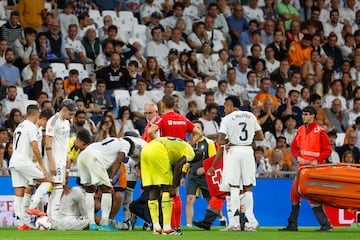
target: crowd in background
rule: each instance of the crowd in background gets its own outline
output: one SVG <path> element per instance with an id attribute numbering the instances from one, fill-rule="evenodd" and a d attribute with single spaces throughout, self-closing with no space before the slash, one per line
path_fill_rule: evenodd
<path id="1" fill-rule="evenodd" d="M 224 110 L 223 106 L 226 96 L 235 95 L 241 100 L 242 110 L 251 111 L 256 115 L 265 135 L 265 141 L 257 143 L 255 151 L 259 177 L 285 177 L 284 171 L 294 171 L 296 164 L 288 149 L 298 128 L 302 123 L 302 109 L 309 105 L 315 106 L 318 112 L 317 120 L 329 133 L 334 149 L 329 162 L 360 162 L 360 71 L 360 0 L 354 0 L 194 0 L 170 1 L 154 0 L 117 1 L 85 0 L 68 1 L 64 0 L 52 1 L 9 0 L 0 2 L 0 18 L 3 22 L 0 37 L 0 125 L 0 167 L 6 168 L 12 151 L 11 140 L 14 129 L 25 117 L 25 100 L 37 101 L 41 109 L 52 108 L 56 111 L 64 98 L 75 99 L 78 110 L 72 122 L 71 132 L 74 136 L 79 129 L 86 128 L 91 132 L 96 142 L 110 136 L 122 137 L 127 130 L 142 135 L 149 119 L 145 106 L 150 102 L 158 104 L 162 97 L 167 94 L 176 96 L 176 111 L 193 121 L 199 119 L 204 125 L 204 135 L 215 141 Z M 137 37 L 129 38 L 126 26 L 116 20 L 131 10 L 135 23 L 129 34 L 136 29 L 143 29 Z M 116 92 L 120 90 L 127 91 L 130 99 L 129 103 L 116 99 Z M 345 134 L 344 144 L 335 148 L 336 136 Z M 93 17 L 96 11 L 100 13 L 112 11 L 113 15 L 102 14 L 100 20 Z M 57 63 L 64 67 L 65 74 L 60 74 Z"/>

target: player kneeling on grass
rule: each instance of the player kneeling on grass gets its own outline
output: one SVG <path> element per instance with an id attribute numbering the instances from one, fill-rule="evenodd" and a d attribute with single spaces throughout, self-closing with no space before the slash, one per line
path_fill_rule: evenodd
<path id="1" fill-rule="evenodd" d="M 153 230 L 154 234 L 174 235 L 178 233 L 171 228 L 171 221 L 172 203 L 170 197 L 176 194 L 175 190 L 180 184 L 181 174 L 182 168 L 185 163 L 194 159 L 195 155 L 194 151 L 190 145 L 181 139 L 166 137 L 162 137 L 153 140 L 144 147 L 141 153 L 141 174 L 143 183 L 143 187 L 149 187 L 149 196 L 148 205 L 153 223 Z M 158 199 L 161 191 L 161 201 L 163 217 L 163 229 L 160 224 L 159 211 L 159 204 Z M 202 153 L 198 154 L 202 158 Z"/>
<path id="2" fill-rule="evenodd" d="M 112 203 L 112 193 L 113 189 L 111 180 L 115 175 L 121 163 L 126 155 L 131 155 L 134 149 L 134 143 L 129 139 L 122 139 L 110 137 L 98 142 L 87 145 L 76 138 L 76 147 L 82 150 L 78 157 L 78 165 L 81 182 L 84 186 L 86 193 L 86 205 L 90 224 L 89 226 L 89 230 L 98 230 L 111 231 L 116 229 L 109 225 L 109 219 Z M 95 222 L 94 214 L 95 210 L 94 201 L 94 197 L 97 186 L 102 193 L 101 204 L 102 215 L 101 226 L 99 227 Z"/>

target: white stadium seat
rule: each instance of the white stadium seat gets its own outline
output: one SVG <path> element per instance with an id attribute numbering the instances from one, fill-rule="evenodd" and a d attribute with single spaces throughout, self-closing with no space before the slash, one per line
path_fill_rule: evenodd
<path id="1" fill-rule="evenodd" d="M 59 77 L 63 79 L 68 76 L 68 70 L 66 69 L 66 65 L 63 63 L 51 63 L 50 66 L 52 67 L 53 71 L 54 72 L 56 77 Z"/>
<path id="2" fill-rule="evenodd" d="M 128 90 L 114 90 L 114 95 L 117 107 L 128 106 L 130 105 L 130 94 Z"/>

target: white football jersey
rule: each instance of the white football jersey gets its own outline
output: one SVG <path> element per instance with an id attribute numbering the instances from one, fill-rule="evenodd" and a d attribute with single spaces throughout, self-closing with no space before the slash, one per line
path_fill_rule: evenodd
<path id="1" fill-rule="evenodd" d="M 134 143 L 135 146 L 133 154 L 131 156 L 134 162 L 139 163 L 140 161 L 141 152 L 143 148 L 147 143 L 146 141 L 141 138 L 137 137 L 135 137 L 127 136 L 127 138 L 131 139 Z"/>
<path id="2" fill-rule="evenodd" d="M 39 148 L 40 154 L 42 151 L 42 146 L 43 134 L 42 129 L 44 129 L 40 126 L 36 125 L 37 127 L 37 136 L 36 136 Z"/>
<path id="3" fill-rule="evenodd" d="M 68 120 L 61 118 L 60 114 L 58 113 L 57 113 L 51 117 L 47 122 L 46 127 L 46 134 L 47 136 L 51 136 L 53 137 L 52 144 L 52 151 L 54 159 L 57 163 L 61 163 L 66 164 L 67 156 L 67 150 L 70 137 L 70 124 L 69 120 Z"/>
<path id="4" fill-rule="evenodd" d="M 140 162 L 135 162 L 132 157 L 130 157 L 128 162 L 126 164 L 125 162 L 126 173 L 126 177 L 127 181 L 137 181 L 138 178 L 135 170 L 135 165 L 139 163 Z"/>
<path id="5" fill-rule="evenodd" d="M 235 111 L 225 116 L 222 121 L 219 132 L 224 133 L 227 137 L 229 143 L 236 145 L 248 145 L 252 144 L 254 136 L 256 131 L 261 130 L 261 128 L 257 121 L 256 117 L 250 112 L 244 111 Z"/>
<path id="6" fill-rule="evenodd" d="M 114 163 L 119 153 L 122 152 L 126 155 L 127 155 L 130 149 L 130 143 L 127 141 L 122 139 L 111 137 L 110 137 L 98 142 L 96 142 L 89 145 L 84 151 L 95 156 L 98 160 L 102 161 L 107 169 Z"/>
<path id="7" fill-rule="evenodd" d="M 28 120 L 26 120 L 21 123 L 17 127 L 14 132 L 13 139 L 13 153 L 10 162 L 10 167 L 14 166 L 14 164 L 22 163 L 30 161 L 32 162 L 34 154 L 32 148 L 31 144 L 33 141 L 37 141 L 37 128 L 35 124 Z"/>
<path id="8" fill-rule="evenodd" d="M 85 191 L 80 187 L 73 187 L 70 189 L 68 194 L 64 194 L 61 198 L 60 205 L 60 214 L 63 216 L 87 216 L 86 202 L 85 197 Z"/>

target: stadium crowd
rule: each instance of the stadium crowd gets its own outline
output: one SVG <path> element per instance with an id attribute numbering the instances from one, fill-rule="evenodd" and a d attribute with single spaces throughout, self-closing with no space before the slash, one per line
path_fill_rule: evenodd
<path id="1" fill-rule="evenodd" d="M 154 120 L 163 113 L 160 103 L 164 95 L 172 95 L 175 99 L 174 111 L 193 121 L 201 121 L 203 136 L 216 141 L 221 120 L 225 116 L 224 107 L 225 98 L 233 94 L 241 100 L 241 110 L 250 111 L 256 116 L 265 136 L 264 141 L 256 142 L 255 157 L 258 177 L 287 177 L 286 171 L 296 171 L 297 162 L 291 155 L 289 148 L 299 126 L 303 125 L 302 108 L 313 105 L 317 111 L 317 122 L 328 132 L 333 149 L 329 162 L 360 162 L 360 35 L 360 0 L 205 0 L 162 1 L 158 0 L 133 1 L 101 0 L 52 1 L 8 0 L 6 4 L 0 0 L 0 18 L 3 22 L 0 37 L 0 125 L 0 161 L 1 175 L 8 175 L 7 167 L 12 153 L 12 139 L 15 129 L 25 118 L 27 105 L 35 103 L 42 109 L 51 108 L 56 112 L 60 110 L 64 99 L 73 99 L 78 108 L 71 122 L 71 135 L 75 137 L 79 130 L 87 129 L 96 143 L 109 137 L 124 137 L 126 131 L 149 140 L 147 131 Z M 337 135 L 345 138 L 336 144 Z"/>

